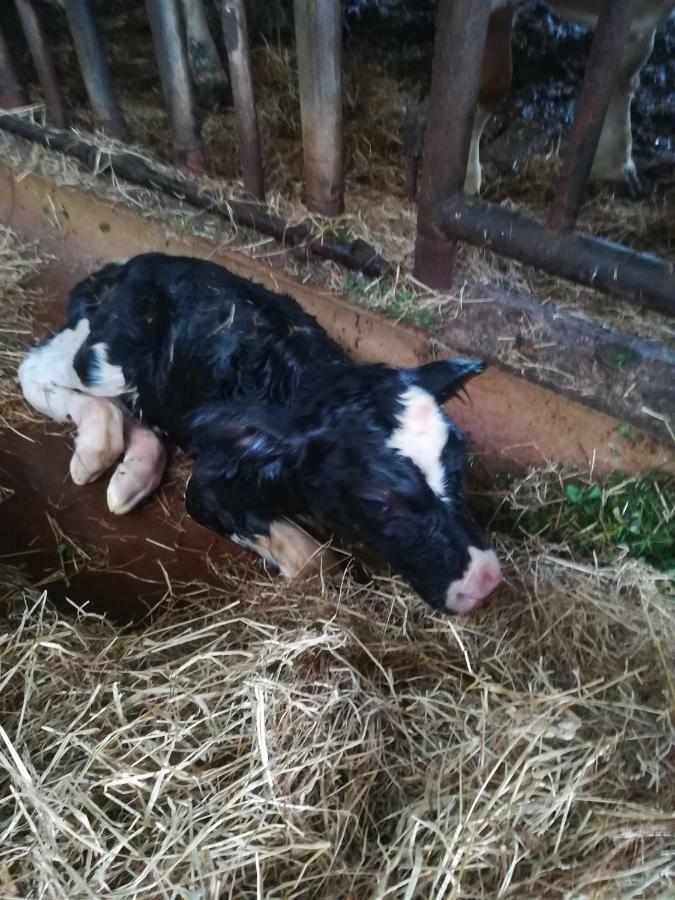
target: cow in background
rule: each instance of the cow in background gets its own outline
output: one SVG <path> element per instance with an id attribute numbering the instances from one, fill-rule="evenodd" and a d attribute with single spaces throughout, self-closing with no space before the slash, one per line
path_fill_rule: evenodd
<path id="1" fill-rule="evenodd" d="M 637 174 L 632 152 L 631 103 L 639 82 L 640 72 L 651 54 L 657 29 L 665 23 L 675 7 L 673 0 L 636 0 L 631 28 L 624 50 L 622 63 L 605 119 L 591 174 L 594 179 L 615 182 L 626 182 L 633 187 L 637 182 Z M 486 125 L 511 88 L 512 72 L 511 37 L 514 12 L 523 4 L 520 0 L 492 0 L 492 10 L 484 55 L 478 103 L 474 123 L 465 183 L 466 194 L 479 194 L 482 182 L 480 155 L 480 140 Z M 550 6 L 563 18 L 594 28 L 603 0 L 548 0 Z M 411 107 L 404 140 L 408 154 L 416 157 L 421 155 L 422 137 L 426 118 L 425 103 L 418 109 Z"/>

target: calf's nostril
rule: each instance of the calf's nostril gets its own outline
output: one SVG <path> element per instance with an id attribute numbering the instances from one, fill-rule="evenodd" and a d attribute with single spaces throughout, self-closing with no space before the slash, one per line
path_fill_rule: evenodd
<path id="1" fill-rule="evenodd" d="M 451 584 L 446 595 L 446 608 L 452 612 L 463 613 L 470 611 L 492 594 L 502 580 L 501 567 L 493 550 L 482 551 L 473 547 L 469 549 L 470 564 L 463 578 Z"/>

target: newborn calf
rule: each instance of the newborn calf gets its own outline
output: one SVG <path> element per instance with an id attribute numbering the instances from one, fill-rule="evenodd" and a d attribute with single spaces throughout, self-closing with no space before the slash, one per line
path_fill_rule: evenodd
<path id="1" fill-rule="evenodd" d="M 196 461 L 184 498 L 189 514 L 202 525 L 257 553 L 288 578 L 326 562 L 326 551 L 311 533 L 360 543 L 402 575 L 431 606 L 454 614 L 468 611 L 489 595 L 502 579 L 497 557 L 467 518 L 463 489 L 464 439 L 441 406 L 484 367 L 477 361 L 448 360 L 403 370 L 380 365 L 357 365 L 291 297 L 275 294 L 212 263 L 156 253 L 109 265 L 77 285 L 71 293 L 66 327 L 31 352 L 18 371 L 25 398 L 34 407 L 57 421 L 73 420 L 79 428 L 70 473 L 77 484 L 89 482 L 117 463 L 107 493 L 111 511 L 125 513 L 158 486 L 165 461 L 164 440 L 176 443 Z"/>

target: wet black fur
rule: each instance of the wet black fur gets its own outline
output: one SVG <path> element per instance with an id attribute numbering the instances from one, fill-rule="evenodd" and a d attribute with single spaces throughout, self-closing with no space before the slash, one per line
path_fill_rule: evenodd
<path id="1" fill-rule="evenodd" d="M 386 444 L 401 411 L 400 393 L 418 383 L 444 402 L 483 366 L 475 361 L 438 362 L 414 370 L 398 370 L 382 365 L 358 366 L 291 297 L 275 294 L 210 262 L 148 253 L 123 264 L 111 264 L 74 287 L 68 307 L 68 327 L 74 327 L 83 316 L 89 320 L 91 333 L 76 355 L 73 366 L 85 387 L 97 388 L 96 344 L 105 344 L 109 363 L 121 366 L 129 390 L 124 400 L 139 418 L 161 432 L 195 459 L 195 468 L 187 489 L 186 503 L 189 515 L 219 534 L 247 539 L 268 533 L 270 522 L 281 517 L 312 523 L 347 540 L 360 542 L 402 574 L 428 602 L 441 608 L 450 582 L 462 576 L 468 561 L 468 545 L 487 546 L 467 522 L 463 492 L 464 441 L 449 419 L 448 440 L 443 453 L 448 503 L 437 498 L 416 466 Z"/>

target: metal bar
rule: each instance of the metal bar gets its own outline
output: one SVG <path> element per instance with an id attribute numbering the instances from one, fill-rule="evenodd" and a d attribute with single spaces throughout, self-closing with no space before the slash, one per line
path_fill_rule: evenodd
<path id="1" fill-rule="evenodd" d="M 551 274 L 607 292 L 624 294 L 671 315 L 675 315 L 675 272 L 673 263 L 648 254 L 633 251 L 626 247 L 592 235 L 576 233 L 566 234 L 552 232 L 535 220 L 497 205 L 474 199 L 455 197 L 440 204 L 436 211 L 436 221 L 439 229 L 449 239 L 457 239 L 488 248 L 499 254 L 539 268 Z"/>
<path id="2" fill-rule="evenodd" d="M 146 0 L 146 4 L 165 101 L 167 105 L 173 133 L 176 162 L 194 170 L 202 170 L 204 166 L 192 88 L 189 72 L 183 23 L 177 0 Z"/>
<path id="3" fill-rule="evenodd" d="M 435 205 L 446 198 L 461 194 L 464 183 L 481 75 L 482 63 L 491 7 L 490 0 L 440 0 L 436 23 L 436 35 L 419 201 L 414 273 L 416 278 L 432 288 L 445 289 L 451 286 L 457 243 L 439 235 L 432 225 Z"/>
<path id="4" fill-rule="evenodd" d="M 38 76 L 44 96 L 47 115 L 50 121 L 60 128 L 68 127 L 68 117 L 65 104 L 52 59 L 33 0 L 15 0 L 16 7 Z"/>
<path id="5" fill-rule="evenodd" d="M 76 158 L 91 172 L 114 171 L 116 175 L 133 183 L 169 194 L 194 206 L 272 237 L 301 257 L 312 255 L 337 262 L 349 268 L 373 277 L 384 276 L 390 269 L 389 263 L 371 246 L 361 239 L 345 242 L 325 233 L 317 234 L 305 223 L 290 226 L 280 217 L 269 213 L 255 204 L 228 199 L 224 200 L 216 192 L 202 189 L 198 183 L 173 176 L 157 170 L 138 156 L 125 152 L 113 153 L 101 150 L 96 144 L 81 140 L 69 132 L 60 132 L 37 125 L 20 117 L 7 114 L 0 114 L 0 128 L 25 139 L 32 140 L 46 147 Z"/>
<path id="6" fill-rule="evenodd" d="M 623 52 L 630 29 L 635 0 L 604 0 L 597 22 L 582 85 L 577 98 L 574 118 L 562 162 L 562 168 L 548 222 L 548 226 L 558 231 L 569 231 L 575 226 L 597 149 L 610 100 L 622 65 Z"/>
<path id="7" fill-rule="evenodd" d="M 411 201 L 416 199 L 418 188 L 420 161 L 422 157 L 424 148 L 424 126 L 428 113 L 428 98 L 424 100 L 417 94 L 410 97 L 408 102 L 402 130 L 403 151 L 406 159 L 405 186 L 406 195 Z"/>
<path id="8" fill-rule="evenodd" d="M 295 0 L 294 9 L 304 160 L 305 190 L 304 202 L 309 210 L 328 216 L 340 215 L 344 209 L 343 133 L 342 122 L 342 77 L 341 66 L 342 24 L 340 0 Z"/>
<path id="9" fill-rule="evenodd" d="M 20 107 L 25 105 L 26 101 L 18 80 L 9 49 L 3 34 L 0 29 L 0 108 L 9 109 Z"/>
<path id="10" fill-rule="evenodd" d="M 128 135 L 125 123 L 113 85 L 104 40 L 96 21 L 90 0 L 65 0 L 65 9 L 78 60 L 91 106 L 101 130 L 111 136 L 120 140 L 126 140 Z"/>
<path id="11" fill-rule="evenodd" d="M 419 175 L 419 157 L 411 156 L 406 157 L 405 188 L 405 192 L 408 199 L 414 201 L 417 195 Z"/>
<path id="12" fill-rule="evenodd" d="M 229 62 L 231 82 L 235 109 L 244 184 L 246 191 L 253 197 L 261 201 L 265 198 L 262 158 L 251 65 L 249 40 L 244 0 L 225 0 L 220 4 L 222 26 Z"/>

